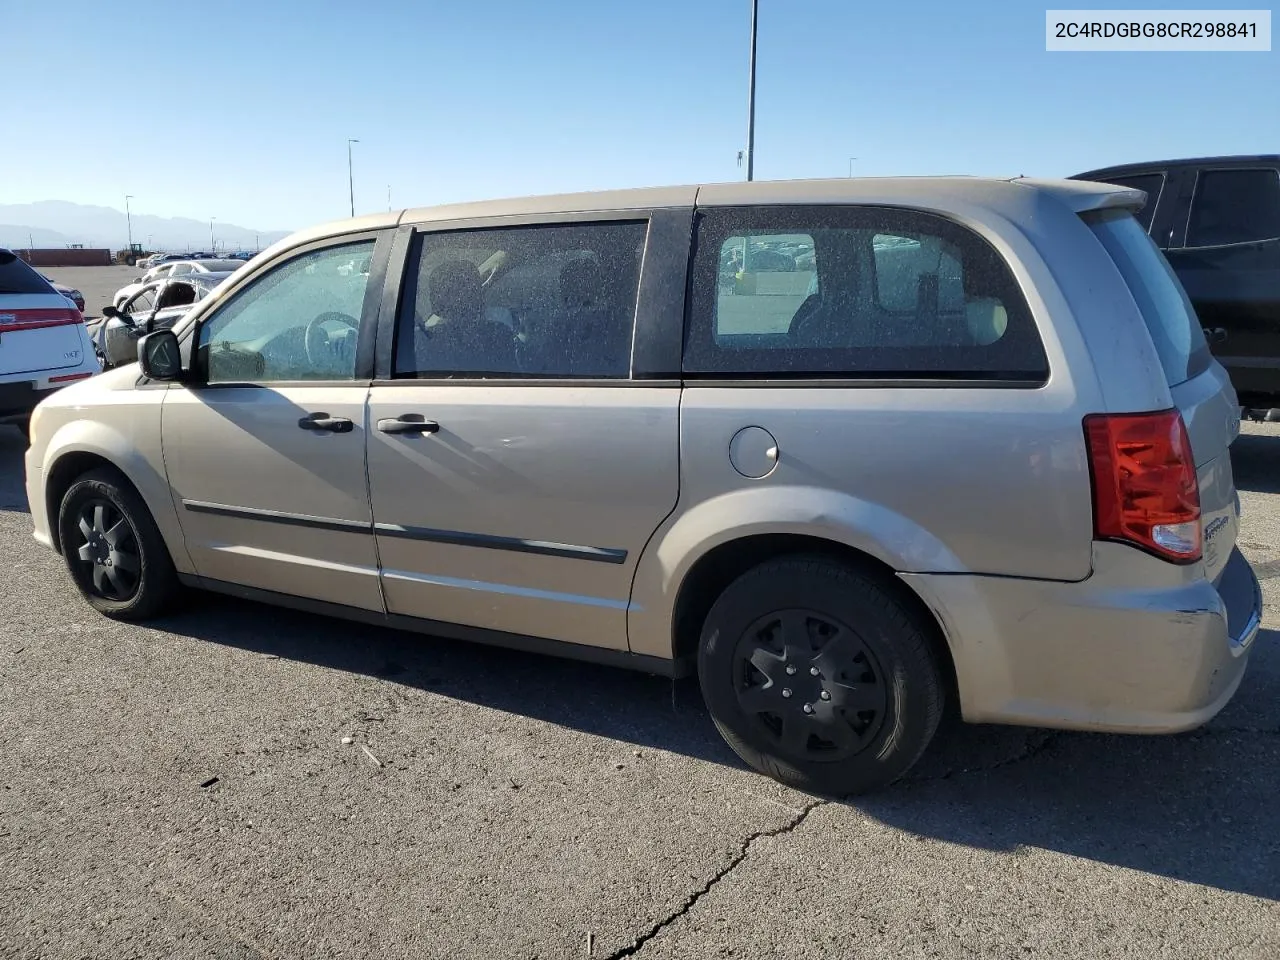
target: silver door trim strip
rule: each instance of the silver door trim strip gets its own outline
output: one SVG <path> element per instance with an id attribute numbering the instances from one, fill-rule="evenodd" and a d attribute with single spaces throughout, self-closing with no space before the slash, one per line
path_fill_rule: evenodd
<path id="1" fill-rule="evenodd" d="M 449 530 L 323 517 L 260 508 L 237 506 L 205 501 L 182 499 L 183 508 L 191 512 L 346 532 L 375 533 L 380 536 L 583 560 L 616 564 L 624 564 L 629 553 L 624 549 L 607 548 Z"/>
<path id="2" fill-rule="evenodd" d="M 283 524 L 344 531 L 372 532 L 372 521 L 365 521 L 337 519 L 258 508 L 229 505 L 205 501 L 182 499 L 183 508 L 191 512 L 258 520 Z"/>

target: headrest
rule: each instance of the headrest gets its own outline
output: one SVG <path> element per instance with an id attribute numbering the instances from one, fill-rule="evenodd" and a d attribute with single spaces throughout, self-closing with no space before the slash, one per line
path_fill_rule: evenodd
<path id="1" fill-rule="evenodd" d="M 445 319 L 461 320 L 465 321 L 480 318 L 483 306 L 482 286 L 478 270 L 472 262 L 463 260 L 453 260 L 442 263 L 431 272 L 428 285 L 432 312 Z"/>
<path id="2" fill-rule="evenodd" d="M 997 341 L 1005 334 L 1008 323 L 1007 310 L 998 298 L 975 298 L 967 301 L 965 306 L 966 320 L 970 334 L 978 345 L 988 345 Z"/>

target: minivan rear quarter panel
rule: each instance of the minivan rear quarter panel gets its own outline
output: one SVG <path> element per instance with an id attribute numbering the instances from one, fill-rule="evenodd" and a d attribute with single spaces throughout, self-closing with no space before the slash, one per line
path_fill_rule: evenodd
<path id="1" fill-rule="evenodd" d="M 1114 391 L 1113 402 L 1151 410 L 1170 405 L 1150 343 L 1143 344 L 1132 300 L 1103 251 L 1074 211 L 1039 191 L 998 183 L 984 208 L 930 198 L 928 190 L 903 194 L 900 181 L 874 203 L 931 212 L 967 228 L 999 252 L 1025 301 L 1047 357 L 1048 376 L 1042 383 L 1013 385 L 976 382 L 770 379 L 762 374 L 726 382 L 687 374 L 681 409 L 681 485 L 679 506 L 655 536 L 637 573 L 629 630 L 633 652 L 670 656 L 672 614 L 681 583 L 699 559 L 717 546 L 748 535 L 788 533 L 819 536 L 856 548 L 903 573 L 972 574 L 1065 581 L 1082 581 L 1092 572 L 1092 493 L 1082 425 L 1083 415 L 1109 407 L 1091 357 L 1091 341 L 1104 341 L 1107 349 L 1137 351 L 1153 376 Z M 740 430 L 759 427 L 776 441 L 777 465 L 762 479 L 746 477 L 730 461 L 730 445 Z M 734 188 L 706 188 L 699 195 L 700 211 L 739 202 Z M 1088 341 L 1076 322 L 1078 311 L 1093 311 Z M 695 259 L 719 256 L 720 251 L 698 247 Z M 820 183 L 816 194 L 797 197 L 804 204 L 822 201 Z M 1067 266 L 1086 262 L 1084 279 Z"/>

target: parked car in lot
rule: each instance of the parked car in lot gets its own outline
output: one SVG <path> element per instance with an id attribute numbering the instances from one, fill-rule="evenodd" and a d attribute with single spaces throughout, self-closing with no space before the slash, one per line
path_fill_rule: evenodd
<path id="1" fill-rule="evenodd" d="M 200 261 L 180 260 L 170 261 L 156 265 L 148 270 L 142 276 L 135 278 L 133 282 L 117 290 L 113 298 L 112 306 L 119 310 L 124 303 L 146 286 L 164 278 L 182 276 L 189 274 L 218 274 L 220 277 L 243 266 L 243 261 L 231 259 L 208 259 Z"/>
<path id="2" fill-rule="evenodd" d="M 40 277 L 46 281 L 57 293 L 73 302 L 78 310 L 83 314 L 85 310 L 85 300 L 83 294 L 76 288 L 56 282 L 46 275 L 41 272 Z"/>
<path id="3" fill-rule="evenodd" d="M 176 276 L 162 276 L 147 283 L 137 285 L 133 293 L 118 305 L 104 308 L 103 317 L 88 328 L 99 361 L 104 369 L 137 362 L 137 341 L 146 333 L 170 327 L 194 305 L 213 292 L 233 271 L 197 272 Z"/>
<path id="4" fill-rule="evenodd" d="M 1075 179 L 1113 183 L 1146 191 L 1148 200 L 1138 217 L 1172 265 L 1194 306 L 1214 354 L 1227 369 L 1242 403 L 1249 408 L 1280 408 L 1280 154 L 1199 158 L 1126 164 L 1077 174 Z"/>
<path id="5" fill-rule="evenodd" d="M 85 331 L 82 314 L 43 277 L 10 250 L 0 248 L 0 422 L 15 425 L 25 432 L 31 410 L 52 392 L 74 381 L 92 376 L 100 369 Z"/>
<path id="6" fill-rule="evenodd" d="M 63 554 L 72 580 L 91 606 L 111 617 L 144 621 L 166 608 L 182 584 L 394 627 L 616 663 L 670 676 L 693 672 L 727 742 L 754 767 L 802 788 L 838 795 L 881 787 L 907 771 L 930 742 L 949 697 L 966 720 L 1139 733 L 1191 729 L 1220 711 L 1240 684 L 1262 613 L 1257 578 L 1235 545 L 1239 511 L 1228 448 L 1240 428 L 1237 400 L 1169 266 L 1133 217 L 1141 191 L 1068 181 L 915 178 L 717 185 L 504 201 L 365 217 L 295 233 L 140 345 L 141 361 L 62 392 L 37 408 L 25 468 L 36 539 Z M 747 246 L 743 275 L 724 285 L 725 251 Z"/>

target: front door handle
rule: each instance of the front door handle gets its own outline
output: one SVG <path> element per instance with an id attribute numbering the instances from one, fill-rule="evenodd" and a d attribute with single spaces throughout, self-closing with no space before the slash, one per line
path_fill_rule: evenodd
<path id="1" fill-rule="evenodd" d="M 398 418 L 378 419 L 376 428 L 381 432 L 389 434 L 419 434 L 435 433 L 439 431 L 440 426 L 437 422 L 423 419 L 411 419 L 409 414 Z"/>
<path id="2" fill-rule="evenodd" d="M 1210 343 L 1224 343 L 1228 338 L 1229 334 L 1226 328 L 1219 327 L 1213 328 L 1203 328 L 1206 335 Z"/>
<path id="3" fill-rule="evenodd" d="M 302 429 L 317 432 L 347 433 L 353 430 L 353 423 L 350 419 L 341 417 L 330 417 L 325 413 L 318 413 L 301 418 L 298 422 L 298 426 Z"/>

